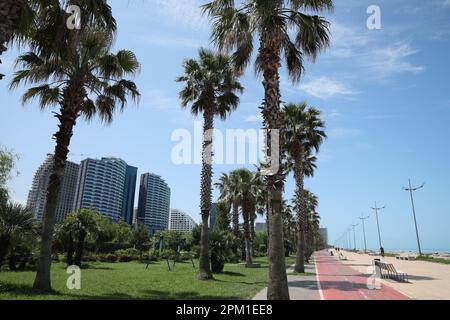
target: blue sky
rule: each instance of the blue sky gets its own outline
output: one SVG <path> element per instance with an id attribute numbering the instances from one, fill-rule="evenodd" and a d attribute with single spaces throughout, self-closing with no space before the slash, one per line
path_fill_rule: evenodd
<path id="1" fill-rule="evenodd" d="M 335 12 L 327 16 L 332 23 L 333 45 L 312 64 L 308 62 L 300 87 L 291 85 L 283 71 L 282 76 L 283 101 L 296 102 L 306 100 L 323 111 L 329 137 L 319 154 L 319 166 L 314 179 L 306 180 L 306 185 L 319 196 L 322 225 L 329 228 L 330 240 L 335 241 L 362 213 L 369 214 L 375 201 L 387 206 L 380 216 L 382 236 L 385 248 L 415 248 L 416 244 L 409 195 L 401 189 L 410 177 L 415 185 L 426 181 L 426 187 L 416 194 L 416 203 L 423 248 L 450 249 L 449 157 L 448 124 L 450 117 L 449 63 L 448 54 L 450 47 L 450 0 L 412 0 L 346 0 L 336 2 Z M 184 210 L 198 220 L 200 165 L 176 166 L 171 161 L 171 151 L 176 143 L 171 141 L 172 132 L 181 127 L 193 131 L 193 120 L 189 112 L 180 108 L 177 96 L 181 86 L 173 80 L 181 74 L 183 59 L 197 56 L 198 46 L 209 46 L 209 22 L 201 16 L 198 6 L 206 1 L 188 0 L 112 0 L 111 4 L 119 26 L 116 48 L 132 49 L 143 66 L 136 81 L 143 96 L 138 106 L 130 105 L 125 113 L 117 115 L 113 125 L 103 127 L 96 119 L 89 123 L 78 121 L 71 145 L 70 160 L 78 162 L 87 157 L 117 156 L 139 168 L 140 173 L 153 172 L 164 177 L 172 189 L 172 207 Z M 8 92 L 7 80 L 0 82 L 0 144 L 14 149 L 20 156 L 18 164 L 19 175 L 10 182 L 12 196 L 16 201 L 25 202 L 34 172 L 54 146 L 51 137 L 57 127 L 50 109 L 41 113 L 34 102 L 22 107 L 20 101 L 24 88 Z M 218 129 L 261 128 L 258 108 L 262 98 L 261 84 L 250 69 L 242 80 L 246 90 L 240 108 L 224 123 L 218 123 Z M 373 4 L 380 5 L 382 16 L 382 30 L 367 30 L 367 7 Z M 374 215 L 366 221 L 368 247 L 378 247 Z M 18 50 L 11 50 L 2 56 L 1 72 L 10 74 Z M 232 170 L 234 166 L 215 166 L 215 179 L 222 172 Z M 288 198 L 292 196 L 294 185 L 290 176 L 286 188 Z M 362 245 L 361 228 L 357 227 L 357 244 Z"/>

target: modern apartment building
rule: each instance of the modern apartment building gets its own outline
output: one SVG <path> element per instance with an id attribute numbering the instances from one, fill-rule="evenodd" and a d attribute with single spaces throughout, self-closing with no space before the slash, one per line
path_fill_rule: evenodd
<path id="1" fill-rule="evenodd" d="M 137 220 L 139 222 L 143 222 L 152 236 L 156 231 L 167 230 L 169 225 L 170 205 L 170 198 L 171 192 L 169 187 L 165 181 L 159 176 L 151 173 L 141 174 L 140 182 L 139 197 Z"/>
<path id="2" fill-rule="evenodd" d="M 46 193 L 51 173 L 51 169 L 53 160 L 53 154 L 48 154 L 46 159 L 36 172 L 33 179 L 32 186 L 27 199 L 27 205 L 35 214 L 36 219 L 42 220 L 44 215 L 46 203 Z M 64 220 L 68 213 L 72 212 L 79 170 L 79 165 L 69 161 L 67 161 L 63 176 L 61 187 L 58 198 L 56 213 L 56 221 L 61 222 Z"/>
<path id="3" fill-rule="evenodd" d="M 197 225 L 193 219 L 187 214 L 177 209 L 172 209 L 170 213 L 170 221 L 169 230 L 179 232 L 191 232 Z"/>
<path id="4" fill-rule="evenodd" d="M 82 160 L 80 167 L 74 204 L 74 210 L 85 208 L 97 210 L 101 214 L 108 217 L 112 221 L 117 221 L 122 218 L 131 225 L 132 221 L 137 172 L 137 168 L 129 166 L 124 160 L 117 158 L 113 158 L 91 159 Z"/>

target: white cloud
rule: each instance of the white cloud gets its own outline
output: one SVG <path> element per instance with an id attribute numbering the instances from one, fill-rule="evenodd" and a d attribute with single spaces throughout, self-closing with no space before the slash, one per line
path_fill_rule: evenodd
<path id="1" fill-rule="evenodd" d="M 196 0 L 156 0 L 156 6 L 151 8 L 154 10 L 156 8 L 157 13 L 163 17 L 170 24 L 174 26 L 181 27 L 186 27 L 192 30 L 206 30 L 208 27 L 208 19 L 202 15 L 201 9 L 200 7 L 204 2 Z"/>
<path id="2" fill-rule="evenodd" d="M 139 37 L 142 41 L 146 43 L 151 45 L 160 47 L 179 48 L 191 48 L 196 49 L 202 46 L 206 45 L 197 39 L 193 39 L 171 35 L 158 35 L 154 34 L 152 35 L 147 35 Z"/>
<path id="3" fill-rule="evenodd" d="M 262 118 L 261 114 L 257 114 L 259 115 L 250 115 L 244 118 L 245 123 L 246 122 L 253 123 L 260 123 L 262 122 Z"/>
<path id="4" fill-rule="evenodd" d="M 304 82 L 300 85 L 300 89 L 304 91 L 308 94 L 314 97 L 319 98 L 326 100 L 332 98 L 341 96 L 353 96 L 359 94 L 349 86 L 342 82 L 338 80 L 324 76 Z"/>
<path id="5" fill-rule="evenodd" d="M 328 135 L 330 138 L 334 138 L 338 139 L 341 138 L 356 137 L 360 135 L 361 134 L 361 130 L 353 128 L 345 128 L 341 127 L 339 128 L 334 128 L 330 130 L 329 131 Z"/>
<path id="6" fill-rule="evenodd" d="M 378 78 L 386 78 L 403 73 L 412 73 L 416 74 L 425 70 L 425 66 L 415 65 L 405 60 L 407 58 L 416 54 L 419 50 L 412 49 L 409 44 L 402 42 L 398 42 L 393 45 L 375 50 L 365 55 L 363 62 L 364 66 L 368 68 L 373 73 L 372 76 Z"/>

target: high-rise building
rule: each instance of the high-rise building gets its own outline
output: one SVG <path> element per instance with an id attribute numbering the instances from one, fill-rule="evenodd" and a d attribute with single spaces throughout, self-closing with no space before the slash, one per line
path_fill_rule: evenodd
<path id="1" fill-rule="evenodd" d="M 171 194 L 170 189 L 166 182 L 159 176 L 151 173 L 141 174 L 137 220 L 139 222 L 143 222 L 152 235 L 157 231 L 167 230 L 169 225 L 170 205 L 170 196 Z"/>
<path id="2" fill-rule="evenodd" d="M 43 164 L 39 167 L 34 176 L 31 189 L 28 196 L 27 205 L 35 214 L 36 219 L 41 220 L 43 219 L 46 203 L 46 199 L 47 189 L 51 173 L 51 170 L 53 162 L 53 154 L 48 154 Z M 77 180 L 79 169 L 79 165 L 69 161 L 67 161 L 62 180 L 60 191 L 58 196 L 56 212 L 56 221 L 61 222 L 65 219 L 66 215 L 72 211 L 75 194 Z"/>
<path id="3" fill-rule="evenodd" d="M 212 203 L 210 210 L 209 223 L 209 229 L 213 230 L 216 221 L 217 213 L 217 203 Z"/>
<path id="4" fill-rule="evenodd" d="M 267 225 L 266 223 L 262 223 L 258 222 L 256 223 L 255 224 L 255 232 L 267 232 Z"/>
<path id="5" fill-rule="evenodd" d="M 187 214 L 177 209 L 172 209 L 170 213 L 170 221 L 169 230 L 179 232 L 191 232 L 197 225 L 193 219 Z"/>
<path id="6" fill-rule="evenodd" d="M 134 207 L 134 203 L 136 186 L 137 174 L 137 168 L 129 166 L 127 166 L 126 174 L 125 179 L 125 185 L 123 199 L 123 204 L 122 217 L 129 225 L 133 225 Z"/>
<path id="7" fill-rule="evenodd" d="M 76 194 L 74 204 L 74 211 L 81 208 L 97 210 L 101 214 L 108 217 L 112 221 L 116 221 L 122 219 L 131 224 L 133 213 L 137 168 L 128 166 L 126 162 L 118 158 L 114 158 L 90 159 L 82 160 L 78 178 Z"/>
<path id="8" fill-rule="evenodd" d="M 326 228 L 321 228 L 320 227 L 319 232 L 323 240 L 325 245 L 328 245 L 328 229 Z"/>

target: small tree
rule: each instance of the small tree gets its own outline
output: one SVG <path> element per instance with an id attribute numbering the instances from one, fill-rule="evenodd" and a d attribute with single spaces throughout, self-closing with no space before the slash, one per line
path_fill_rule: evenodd
<path id="1" fill-rule="evenodd" d="M 20 204 L 10 202 L 0 206 L 0 269 L 6 254 L 15 246 L 14 240 L 18 241 L 19 237 L 23 237 L 33 232 L 33 222 L 34 214 L 29 210 Z"/>
<path id="2" fill-rule="evenodd" d="M 99 214 L 97 212 L 87 209 L 81 209 L 74 213 L 69 214 L 63 224 L 61 232 L 62 238 L 65 244 L 68 266 L 73 264 L 81 267 L 81 263 L 83 255 L 86 240 L 89 235 L 94 236 L 98 231 L 98 225 L 97 223 Z"/>
<path id="3" fill-rule="evenodd" d="M 219 202 L 217 205 L 217 211 L 215 225 L 213 226 L 213 230 L 216 231 L 229 231 L 230 229 L 231 218 L 230 217 L 230 208 L 223 202 Z"/>
<path id="4" fill-rule="evenodd" d="M 150 240 L 150 236 L 148 231 L 144 224 L 140 222 L 138 222 L 133 229 L 131 237 L 131 244 L 134 248 L 138 250 L 140 254 L 140 260 L 142 260 L 142 254 Z"/>

